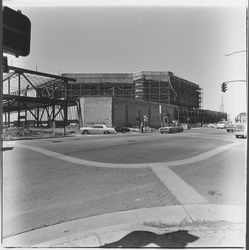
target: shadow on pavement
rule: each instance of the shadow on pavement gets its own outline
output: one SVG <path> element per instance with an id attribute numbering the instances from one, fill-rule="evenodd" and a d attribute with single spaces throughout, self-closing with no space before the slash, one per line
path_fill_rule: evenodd
<path id="1" fill-rule="evenodd" d="M 102 248 L 113 248 L 117 247 L 134 248 L 143 247 L 148 245 L 152 243 L 160 247 L 185 247 L 188 243 L 196 241 L 199 237 L 189 234 L 187 230 L 180 230 L 178 231 L 169 233 L 161 234 L 157 234 L 152 232 L 146 231 L 134 231 L 128 234 L 118 241 L 103 245 Z"/>
<path id="2" fill-rule="evenodd" d="M 15 147 L 3 147 L 2 150 L 3 151 L 11 150 Z"/>

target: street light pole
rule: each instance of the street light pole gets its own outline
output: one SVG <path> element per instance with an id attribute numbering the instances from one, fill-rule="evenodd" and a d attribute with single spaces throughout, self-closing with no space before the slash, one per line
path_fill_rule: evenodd
<path id="1" fill-rule="evenodd" d="M 225 56 L 229 56 L 239 53 L 245 53 L 247 51 L 245 50 L 241 50 L 239 51 L 235 51 L 231 53 L 227 54 L 225 54 Z"/>

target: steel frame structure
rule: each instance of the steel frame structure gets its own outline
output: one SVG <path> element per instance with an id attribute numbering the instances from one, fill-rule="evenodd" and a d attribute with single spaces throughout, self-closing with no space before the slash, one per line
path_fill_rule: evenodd
<path id="1" fill-rule="evenodd" d="M 44 113 L 47 112 L 48 121 L 46 122 L 54 121 L 58 114 L 62 115 L 64 123 L 64 129 L 67 124 L 67 109 L 69 104 L 68 99 L 68 82 L 75 82 L 75 79 L 30 70 L 9 66 L 9 74 L 4 74 L 3 81 L 3 112 L 4 114 L 8 124 L 10 123 L 10 112 L 14 111 L 18 113 L 17 126 L 21 126 L 21 120 L 27 118 L 27 112 L 30 112 L 36 122 L 36 126 L 40 126 L 44 117 Z M 26 112 L 24 116 L 20 115 L 23 111 Z M 65 96 L 61 99 L 61 93 Z"/>

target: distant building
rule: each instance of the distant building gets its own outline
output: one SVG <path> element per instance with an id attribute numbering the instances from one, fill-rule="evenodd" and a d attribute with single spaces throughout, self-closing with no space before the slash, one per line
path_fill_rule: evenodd
<path id="1" fill-rule="evenodd" d="M 10 72 L 4 82 L 5 96 L 4 122 L 9 123 L 15 121 L 17 115 L 18 124 L 23 120 L 27 123 L 36 120 L 36 124 L 45 124 L 50 122 L 51 120 L 56 122 L 56 126 L 64 126 L 69 123 L 90 124 L 97 122 L 103 122 L 112 126 L 119 125 L 132 126 L 137 126 L 146 118 L 146 122 L 151 126 L 156 128 L 167 123 L 170 123 L 175 120 L 195 126 L 205 123 L 213 123 L 227 119 L 227 114 L 223 112 L 219 112 L 202 109 L 202 92 L 199 85 L 177 76 L 171 72 L 167 71 L 142 71 L 134 73 L 66 73 L 61 76 L 55 76 L 40 72 L 39 73 L 24 69 L 20 69 L 13 67 L 14 74 Z M 12 98 L 17 98 L 18 102 L 12 102 Z"/>
<path id="2" fill-rule="evenodd" d="M 69 83 L 68 88 L 68 100 L 73 101 L 80 100 L 84 102 L 85 106 L 81 103 L 81 107 L 84 107 L 84 112 L 81 110 L 82 122 L 84 125 L 94 123 L 99 118 L 108 124 L 113 126 L 117 124 L 120 125 L 135 126 L 141 120 L 144 115 L 148 116 L 150 125 L 156 127 L 173 120 L 177 120 L 183 123 L 193 123 L 191 124 L 217 122 L 222 119 L 227 119 L 226 113 L 201 109 L 202 103 L 202 91 L 199 85 L 179 77 L 168 71 L 142 71 L 135 73 L 91 73 L 62 74 L 65 77 L 77 79 L 75 83 Z M 104 117 L 103 107 L 108 107 L 108 116 Z M 119 110 L 119 112 L 115 111 L 115 117 L 111 110 Z M 161 108 L 161 114 L 158 113 Z M 156 117 L 153 115 L 157 113 Z"/>
<path id="3" fill-rule="evenodd" d="M 221 103 L 219 107 L 219 111 L 221 112 L 224 112 L 224 105 L 223 98 L 223 94 L 221 94 Z"/>
<path id="4" fill-rule="evenodd" d="M 69 83 L 68 90 L 68 96 L 69 100 L 74 100 L 80 97 L 87 96 L 112 96 L 128 98 L 133 98 L 144 101 L 177 105 L 192 108 L 200 108 L 202 101 L 202 94 L 199 85 L 176 76 L 172 72 L 164 71 L 142 71 L 134 74 L 128 73 L 124 74 L 114 73 L 96 73 L 90 74 L 86 73 L 68 74 L 63 74 L 63 76 L 77 79 L 75 83 Z"/>
<path id="5" fill-rule="evenodd" d="M 113 96 L 127 98 L 134 98 L 134 92 L 133 75 L 128 73 L 121 73 L 123 74 L 115 73 L 111 74 L 105 73 L 91 73 L 93 74 L 85 73 L 79 73 L 75 74 L 63 74 L 63 76 L 70 76 L 76 79 L 76 83 L 70 83 L 69 81 L 68 88 L 68 97 L 69 101 L 75 101 L 81 97 L 88 96 Z M 62 95 L 63 97 L 63 92 Z"/>
<path id="6" fill-rule="evenodd" d="M 163 71 L 144 71 L 133 74 L 134 87 L 135 93 L 135 99 L 151 102 L 170 104 L 192 108 L 200 108 L 202 100 L 201 89 L 197 84 L 191 82 L 176 76 L 171 72 Z"/>

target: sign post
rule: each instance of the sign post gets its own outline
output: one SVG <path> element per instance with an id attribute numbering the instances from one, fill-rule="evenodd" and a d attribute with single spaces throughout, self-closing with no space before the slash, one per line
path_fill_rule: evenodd
<path id="1" fill-rule="evenodd" d="M 147 125 L 148 121 L 148 117 L 146 116 L 144 116 L 144 133 L 146 133 Z"/>

